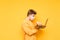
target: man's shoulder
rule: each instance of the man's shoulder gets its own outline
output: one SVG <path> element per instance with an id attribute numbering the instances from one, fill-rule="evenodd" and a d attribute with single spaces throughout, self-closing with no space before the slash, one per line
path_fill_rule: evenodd
<path id="1" fill-rule="evenodd" d="M 22 27 L 27 27 L 25 26 L 29 23 L 28 22 L 25 18 L 22 23 Z"/>
<path id="2" fill-rule="evenodd" d="M 28 22 L 25 18 L 22 23 L 24 24 Z"/>

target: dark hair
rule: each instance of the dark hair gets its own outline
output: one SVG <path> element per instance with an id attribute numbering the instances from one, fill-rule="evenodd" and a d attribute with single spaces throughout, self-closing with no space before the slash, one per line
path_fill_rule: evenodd
<path id="1" fill-rule="evenodd" d="M 30 9 L 27 14 L 28 17 L 30 14 L 35 14 L 36 16 L 36 12 L 32 9 Z"/>

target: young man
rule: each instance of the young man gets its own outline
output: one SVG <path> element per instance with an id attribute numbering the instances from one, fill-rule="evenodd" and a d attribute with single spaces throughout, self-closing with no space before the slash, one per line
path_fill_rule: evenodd
<path id="1" fill-rule="evenodd" d="M 34 10 L 30 9 L 28 12 L 26 19 L 23 21 L 23 23 L 22 27 L 24 31 L 24 40 L 36 40 L 36 36 L 35 35 L 40 28 L 45 28 L 46 26 L 41 24 L 40 22 L 36 22 L 36 25 L 34 25 L 32 21 L 35 19 L 36 12 Z"/>

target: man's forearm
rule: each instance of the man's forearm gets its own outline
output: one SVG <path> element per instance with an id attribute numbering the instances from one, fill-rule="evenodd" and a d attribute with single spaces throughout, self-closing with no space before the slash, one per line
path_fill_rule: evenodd
<path id="1" fill-rule="evenodd" d="M 36 25 L 35 27 L 36 29 L 45 28 L 47 26 L 43 25 Z"/>

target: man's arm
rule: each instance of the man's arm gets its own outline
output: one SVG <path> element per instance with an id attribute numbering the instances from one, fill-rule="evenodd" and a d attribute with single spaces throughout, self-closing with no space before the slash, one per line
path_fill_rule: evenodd
<path id="1" fill-rule="evenodd" d="M 47 25 L 42 25 L 42 23 L 38 22 L 37 21 L 37 26 L 35 27 L 36 29 L 45 28 L 46 26 Z"/>
<path id="2" fill-rule="evenodd" d="M 39 28 L 45 28 L 47 26 L 43 25 L 39 25 Z"/>
<path id="3" fill-rule="evenodd" d="M 32 35 L 34 34 L 39 30 L 35 28 L 31 29 L 28 24 L 24 23 L 22 29 L 23 27 L 24 32 L 29 35 Z M 36 24 L 36 26 L 37 26 L 37 25 Z"/>

